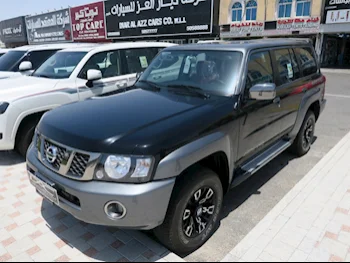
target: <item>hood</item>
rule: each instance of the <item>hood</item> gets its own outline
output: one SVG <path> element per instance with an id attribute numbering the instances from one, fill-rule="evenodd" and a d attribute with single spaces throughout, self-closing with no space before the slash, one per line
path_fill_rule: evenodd
<path id="1" fill-rule="evenodd" d="M 3 79 L 18 77 L 22 76 L 23 75 L 19 72 L 12 72 L 0 71 L 0 80 Z"/>
<path id="2" fill-rule="evenodd" d="M 204 99 L 199 97 L 179 95 L 165 90 L 158 92 L 140 89 L 136 89 L 124 93 L 107 98 L 99 99 L 93 99 L 78 103 L 63 106 L 45 114 L 39 125 L 39 131 L 47 137 L 65 145 L 78 149 L 91 152 L 108 153 L 135 154 L 134 148 L 140 147 L 146 151 L 148 146 L 152 146 L 155 150 L 155 145 L 162 142 L 158 139 L 162 136 L 162 141 L 170 131 L 175 132 L 175 136 L 182 135 L 177 133 L 178 125 L 182 129 L 191 128 L 187 125 L 200 125 L 200 123 L 207 125 L 207 121 L 203 121 L 205 117 L 220 120 L 220 117 L 209 113 L 215 110 L 217 104 L 220 99 L 216 98 Z M 222 112 L 219 114 L 226 114 Z"/>
<path id="3" fill-rule="evenodd" d="M 21 98 L 52 90 L 54 89 L 58 81 L 58 80 L 49 79 L 33 77 L 25 76 L 20 76 L 20 77 L 4 79 L 0 79 L 0 100 L 3 102 L 11 102 Z"/>

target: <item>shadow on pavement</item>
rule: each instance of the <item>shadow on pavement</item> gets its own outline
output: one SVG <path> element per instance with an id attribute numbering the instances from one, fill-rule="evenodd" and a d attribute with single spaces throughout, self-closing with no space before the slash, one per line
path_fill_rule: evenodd
<path id="1" fill-rule="evenodd" d="M 23 163 L 25 162 L 25 158 L 22 157 L 14 151 L 0 151 L 0 169 L 2 165 L 3 166 L 9 166 L 18 164 Z"/>
<path id="2" fill-rule="evenodd" d="M 92 225 L 79 221 L 59 208 L 44 200 L 42 203 L 41 214 L 50 230 L 54 234 L 61 240 L 61 244 L 69 246 L 67 249 L 72 251 L 77 250 L 76 253 L 84 255 L 95 260 L 106 262 L 127 262 L 136 260 L 141 262 L 146 261 L 154 262 L 169 255 L 169 251 L 161 245 L 140 232 L 136 231 L 124 231 L 116 228 Z"/>

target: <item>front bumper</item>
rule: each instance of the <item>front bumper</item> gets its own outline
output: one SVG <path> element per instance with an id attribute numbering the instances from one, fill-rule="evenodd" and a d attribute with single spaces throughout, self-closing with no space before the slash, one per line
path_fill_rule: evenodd
<path id="1" fill-rule="evenodd" d="M 39 161 L 33 147 L 28 150 L 27 159 L 27 169 L 45 182 L 55 186 L 54 187 L 58 192 L 60 202 L 58 206 L 78 219 L 87 223 L 124 228 L 142 230 L 148 230 L 153 229 L 163 223 L 175 182 L 175 178 L 167 180 L 142 184 L 125 184 L 93 181 L 85 182 L 69 179 L 57 174 L 46 167 Z M 125 217 L 119 220 L 113 220 L 109 219 L 104 210 L 105 205 L 111 201 L 117 201 L 124 205 L 126 209 L 126 213 Z M 66 198 L 67 193 L 79 200 L 78 204 L 70 201 Z"/>
<path id="2" fill-rule="evenodd" d="M 11 132 L 12 132 L 11 128 L 13 127 L 12 124 L 13 123 L 8 122 L 8 116 L 6 113 L 0 115 L 0 151 L 7 150 L 13 150 L 14 148 L 14 141 L 11 137 Z"/>

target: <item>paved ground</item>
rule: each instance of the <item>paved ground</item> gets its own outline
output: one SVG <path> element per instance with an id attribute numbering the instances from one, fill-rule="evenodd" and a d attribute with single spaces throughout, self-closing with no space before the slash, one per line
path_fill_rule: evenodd
<path id="1" fill-rule="evenodd" d="M 25 172 L 25 167 L 21 160 L 13 153 L 0 153 L 0 262 L 4 260 L 62 260 L 66 259 L 77 260 L 87 259 L 103 261 L 130 260 L 163 260 L 170 261 L 176 258 L 154 241 L 138 232 L 121 231 L 83 224 L 44 202 L 33 193 L 34 189 L 30 187 Z M 287 153 L 279 157 L 262 170 L 251 179 L 230 193 L 226 198 L 221 226 L 209 242 L 196 252 L 184 259 L 190 261 L 221 261 L 265 216 L 314 166 L 350 129 L 350 88 L 347 88 L 350 81 L 350 76 L 346 74 L 339 74 L 329 73 L 328 78 L 328 107 L 319 121 L 316 134 L 317 138 L 311 152 L 303 158 L 297 159 Z"/>
<path id="2" fill-rule="evenodd" d="M 236 262 L 240 261 L 251 262 L 275 262 L 279 261 L 290 262 L 350 262 L 350 141 L 350 133 L 349 133 L 309 172 L 239 244 L 227 255 L 223 261 L 228 262 Z"/>
<path id="3" fill-rule="evenodd" d="M 311 152 L 306 156 L 296 160 L 294 156 L 287 153 L 281 155 L 260 171 L 252 178 L 236 189 L 233 189 L 226 198 L 223 218 L 220 227 L 213 237 L 199 250 L 185 258 L 188 261 L 219 261 L 249 233 L 264 217 L 331 149 L 350 131 L 350 74 L 340 74 L 326 73 L 327 81 L 327 95 L 328 104 L 326 109 L 319 121 L 316 132 L 317 139 L 314 144 Z"/>

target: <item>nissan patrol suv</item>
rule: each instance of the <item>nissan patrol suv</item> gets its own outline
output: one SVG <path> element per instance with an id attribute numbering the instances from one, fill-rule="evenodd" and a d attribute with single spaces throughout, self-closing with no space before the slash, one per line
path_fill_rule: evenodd
<path id="1" fill-rule="evenodd" d="M 220 212 L 225 194 L 251 176 L 278 155 L 289 148 L 299 156 L 306 154 L 312 146 L 316 122 L 325 106 L 325 77 L 321 74 L 313 47 L 307 40 L 264 40 L 241 42 L 176 46 L 164 49 L 152 62 L 131 89 L 119 95 L 93 99 L 60 107 L 44 115 L 37 127 L 33 142 L 27 156 L 27 167 L 30 180 L 40 194 L 53 203 L 82 221 L 94 224 L 141 230 L 154 229 L 154 233 L 165 246 L 179 254 L 190 253 L 205 243 L 213 233 L 220 220 Z"/>

